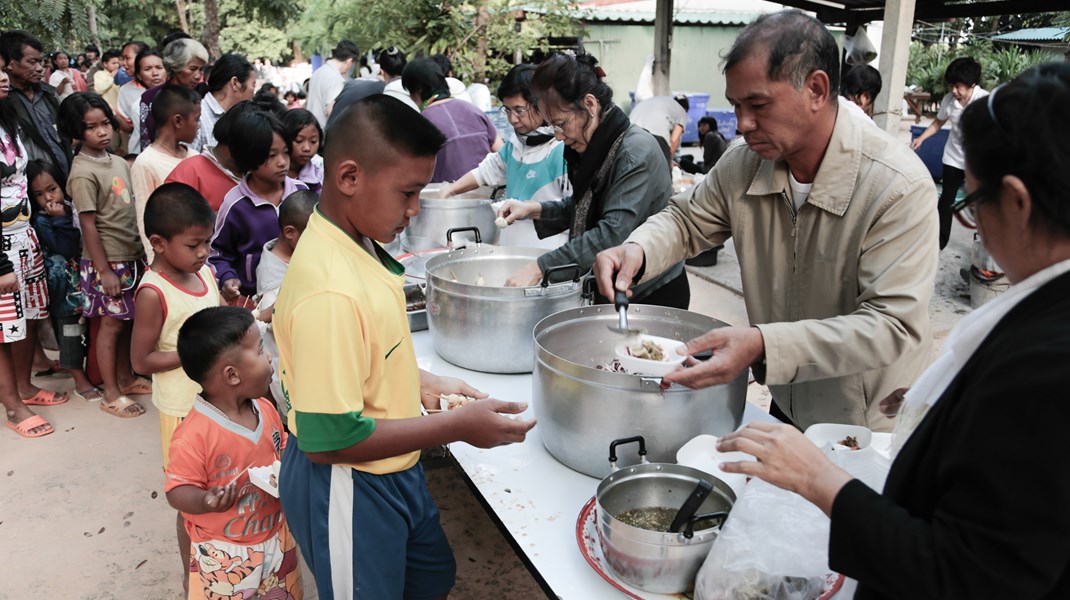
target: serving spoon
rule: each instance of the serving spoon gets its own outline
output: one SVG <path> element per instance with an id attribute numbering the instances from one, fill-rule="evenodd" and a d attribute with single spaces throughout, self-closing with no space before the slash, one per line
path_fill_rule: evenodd
<path id="1" fill-rule="evenodd" d="M 615 325 L 607 325 L 608 330 L 617 333 L 634 336 L 641 334 L 644 330 L 632 328 L 629 325 L 627 313 L 629 302 L 626 292 L 617 290 L 615 294 L 614 301 L 614 305 L 618 315 L 618 323 Z"/>

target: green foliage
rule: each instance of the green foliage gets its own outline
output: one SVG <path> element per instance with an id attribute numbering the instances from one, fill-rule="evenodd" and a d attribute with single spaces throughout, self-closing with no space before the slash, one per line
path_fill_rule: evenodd
<path id="1" fill-rule="evenodd" d="M 935 102 L 949 91 L 944 81 L 944 74 L 951 61 L 962 56 L 969 56 L 980 62 L 982 69 L 981 87 L 989 90 L 1012 79 L 1023 71 L 1038 64 L 1060 60 L 1055 54 L 1047 51 L 1025 51 L 1021 47 L 1012 45 L 1003 45 L 996 47 L 988 41 L 959 46 L 953 49 L 937 44 L 926 46 L 913 41 L 910 48 L 907 78 L 907 83 L 930 93 Z"/>
<path id="2" fill-rule="evenodd" d="M 89 24 L 86 10 L 87 0 L 6 0 L 0 3 L 0 30 L 17 29 L 26 30 L 43 41 L 47 48 L 80 48 L 84 46 L 83 42 L 89 38 Z"/>
<path id="3" fill-rule="evenodd" d="M 340 39 L 352 39 L 362 50 L 393 45 L 403 49 L 410 58 L 420 54 L 444 53 L 450 56 L 459 79 L 479 79 L 480 64 L 486 64 L 482 79 L 493 81 L 500 79 L 511 65 L 509 59 L 518 48 L 527 56 L 537 49 L 548 50 L 546 38 L 552 36 L 575 36 L 582 33 L 580 23 L 569 15 L 569 0 L 475 0 L 471 2 L 452 2 L 448 0 L 395 0 L 388 2 L 368 2 L 364 0 L 309 0 L 293 34 L 309 52 L 317 51 L 326 55 Z M 487 23 L 477 27 L 475 17 L 481 1 L 488 9 Z M 527 8 L 526 19 L 517 33 L 514 29 L 516 22 L 513 11 Z M 488 56 L 480 56 L 479 45 L 484 40 Z"/>
<path id="4" fill-rule="evenodd" d="M 250 60 L 257 58 L 278 61 L 291 56 L 290 37 L 283 29 L 288 19 L 296 16 L 295 4 L 288 2 L 261 2 L 262 6 L 253 6 L 252 2 L 237 0 L 221 0 L 219 4 L 220 20 L 220 47 L 225 52 L 236 52 L 244 55 Z"/>

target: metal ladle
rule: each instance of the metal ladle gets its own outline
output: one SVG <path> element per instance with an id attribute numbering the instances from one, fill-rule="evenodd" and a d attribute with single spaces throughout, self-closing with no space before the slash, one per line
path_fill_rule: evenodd
<path id="1" fill-rule="evenodd" d="M 607 326 L 610 331 L 622 334 L 636 336 L 642 333 L 642 329 L 634 329 L 629 327 L 627 312 L 629 302 L 626 291 L 615 291 L 614 304 L 615 308 L 618 314 L 618 323 L 616 326 L 612 325 Z"/>

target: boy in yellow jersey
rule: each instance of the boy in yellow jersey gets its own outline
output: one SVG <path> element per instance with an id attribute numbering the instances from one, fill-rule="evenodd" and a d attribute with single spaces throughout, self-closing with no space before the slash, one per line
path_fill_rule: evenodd
<path id="1" fill-rule="evenodd" d="M 279 483 L 284 512 L 323 598 L 441 598 L 449 592 L 454 582 L 455 564 L 417 459 L 420 449 L 459 440 L 484 448 L 523 440 L 535 421 L 515 420 L 505 415 L 522 413 L 527 405 L 484 399 L 452 411 L 422 417 L 420 407 L 438 408 L 438 394 L 458 393 L 483 399 L 487 396 L 462 382 L 419 370 L 405 313 L 404 270 L 379 244 L 391 242 L 419 211 L 419 192 L 432 179 L 436 154 L 446 140 L 434 125 L 394 98 L 377 95 L 358 101 L 333 120 L 326 137 L 324 185 L 319 202 L 294 253 L 275 308 L 273 323 L 279 348 L 280 372 L 293 440 L 284 456 Z"/>

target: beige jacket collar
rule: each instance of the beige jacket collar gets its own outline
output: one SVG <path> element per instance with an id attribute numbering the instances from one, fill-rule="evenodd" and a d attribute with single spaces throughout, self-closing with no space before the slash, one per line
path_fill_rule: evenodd
<path id="1" fill-rule="evenodd" d="M 855 187 L 848 182 L 856 182 L 862 156 L 862 143 L 859 127 L 867 124 L 857 122 L 857 117 L 843 107 L 839 107 L 832 135 L 828 147 L 816 174 L 807 203 L 840 217 L 844 216 L 850 203 Z M 785 161 L 761 160 L 747 191 L 747 197 L 788 194 L 788 168 Z"/>

